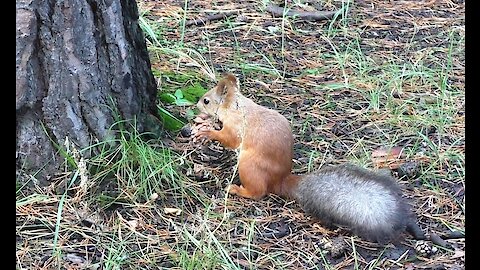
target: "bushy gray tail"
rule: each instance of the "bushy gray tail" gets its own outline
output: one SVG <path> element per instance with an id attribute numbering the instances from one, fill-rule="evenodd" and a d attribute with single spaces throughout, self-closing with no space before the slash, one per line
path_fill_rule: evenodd
<path id="1" fill-rule="evenodd" d="M 393 177 L 369 171 L 353 165 L 348 164 L 323 169 L 311 174 L 303 176 L 294 192 L 293 196 L 306 212 L 310 213 L 318 218 L 324 223 L 329 224 L 343 225 L 349 227 L 353 232 L 361 237 L 372 241 L 383 242 L 394 240 L 399 234 L 405 230 L 412 218 L 408 203 L 401 195 L 401 190 Z"/>

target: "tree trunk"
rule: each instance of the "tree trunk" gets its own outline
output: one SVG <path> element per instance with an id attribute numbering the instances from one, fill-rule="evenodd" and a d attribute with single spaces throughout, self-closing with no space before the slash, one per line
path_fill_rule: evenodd
<path id="1" fill-rule="evenodd" d="M 101 141 L 111 136 L 109 129 L 114 122 L 116 113 L 122 119 L 136 119 L 137 128 L 141 132 L 150 129 L 149 125 L 155 112 L 156 85 L 152 72 L 143 34 L 138 24 L 138 12 L 135 0 L 17 0 L 16 6 L 16 134 L 17 168 L 33 172 L 41 170 L 43 176 L 54 173 L 61 163 L 54 144 L 62 146 L 67 138 L 81 149 L 97 140 Z"/>

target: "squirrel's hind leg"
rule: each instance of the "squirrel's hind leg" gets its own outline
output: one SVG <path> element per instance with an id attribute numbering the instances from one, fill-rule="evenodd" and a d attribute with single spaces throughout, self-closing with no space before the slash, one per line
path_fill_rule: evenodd
<path id="1" fill-rule="evenodd" d="M 266 196 L 269 193 L 268 188 L 267 181 L 265 172 L 257 169 L 257 167 L 251 164 L 252 159 L 245 158 L 246 151 L 241 154 L 240 162 L 238 166 L 239 174 L 241 185 L 230 185 L 226 188 L 228 193 L 238 195 L 243 197 L 252 199 L 259 200 Z"/>
<path id="2" fill-rule="evenodd" d="M 240 185 L 240 186 L 234 184 L 230 184 L 232 185 L 227 186 L 226 191 L 230 194 L 234 194 L 243 197 L 251 199 L 258 200 L 264 197 L 267 194 L 262 194 L 257 191 L 254 191 L 246 189 L 244 186 Z"/>
<path id="3" fill-rule="evenodd" d="M 242 185 L 238 186 L 234 184 L 227 186 L 226 190 L 228 193 L 229 194 L 234 194 L 242 197 L 256 200 L 260 200 L 263 196 L 255 193 L 250 190 L 247 189 L 243 186 Z"/>

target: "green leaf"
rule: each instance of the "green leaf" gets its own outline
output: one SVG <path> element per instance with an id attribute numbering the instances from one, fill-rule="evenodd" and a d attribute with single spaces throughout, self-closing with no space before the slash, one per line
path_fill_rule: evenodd
<path id="1" fill-rule="evenodd" d="M 185 99 L 177 99 L 176 101 L 176 105 L 179 106 L 190 106 L 194 104 L 194 103 L 191 102 Z"/>
<path id="2" fill-rule="evenodd" d="M 163 124 L 166 129 L 173 131 L 177 131 L 181 129 L 185 124 L 185 123 L 176 117 L 174 116 L 164 109 L 158 106 L 157 107 L 159 110 L 159 114 L 162 119 L 161 119 Z"/>
<path id="3" fill-rule="evenodd" d="M 200 83 L 197 82 L 193 84 L 193 85 L 185 87 L 182 91 L 183 95 L 185 99 L 191 101 L 189 102 L 196 103 L 199 99 L 199 98 L 203 96 L 208 90 L 203 87 Z"/>
<path id="4" fill-rule="evenodd" d="M 186 116 L 188 120 L 192 120 L 197 114 L 193 109 L 187 109 L 186 112 Z"/>
<path id="5" fill-rule="evenodd" d="M 162 93 L 159 97 L 160 101 L 161 101 L 168 104 L 175 104 L 176 102 L 176 97 L 170 93 Z"/>
<path id="6" fill-rule="evenodd" d="M 183 99 L 184 96 L 181 89 L 177 89 L 175 92 L 175 97 L 178 99 Z"/>

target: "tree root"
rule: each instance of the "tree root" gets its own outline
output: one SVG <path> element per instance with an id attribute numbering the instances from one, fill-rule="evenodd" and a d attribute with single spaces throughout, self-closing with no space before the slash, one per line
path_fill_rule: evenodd
<path id="1" fill-rule="evenodd" d="M 291 9 L 284 14 L 288 16 L 299 18 L 304 20 L 315 21 L 326 20 L 331 18 L 339 11 L 320 11 L 310 12 Z M 185 26 L 198 25 L 204 25 L 209 22 L 224 19 L 230 16 L 237 15 L 241 12 L 238 11 L 228 11 L 215 14 L 209 15 L 195 19 L 188 20 L 185 22 Z M 265 9 L 275 17 L 282 17 L 284 13 L 284 8 L 273 4 L 269 4 Z"/>
<path id="2" fill-rule="evenodd" d="M 207 22 L 214 21 L 226 18 L 233 15 L 238 15 L 239 13 L 239 11 L 226 11 L 228 12 L 224 12 L 206 16 L 206 17 L 199 18 L 197 19 L 189 20 L 185 22 L 185 26 L 198 25 L 205 25 Z"/>
<path id="3" fill-rule="evenodd" d="M 308 12 L 291 9 L 286 11 L 285 15 L 302 19 L 310 21 L 316 21 L 329 19 L 333 17 L 337 12 L 338 11 L 322 11 Z M 266 10 L 276 17 L 283 17 L 284 12 L 284 8 L 282 7 L 271 4 L 269 4 L 266 8 Z"/>

